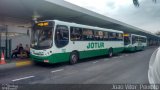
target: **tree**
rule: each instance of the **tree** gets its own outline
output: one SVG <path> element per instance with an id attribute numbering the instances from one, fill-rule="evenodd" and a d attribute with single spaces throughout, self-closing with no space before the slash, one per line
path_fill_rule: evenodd
<path id="1" fill-rule="evenodd" d="M 139 7 L 140 5 L 138 0 L 133 0 L 133 2 L 134 6 Z M 151 0 L 155 3 L 158 1 L 156 0 Z"/>

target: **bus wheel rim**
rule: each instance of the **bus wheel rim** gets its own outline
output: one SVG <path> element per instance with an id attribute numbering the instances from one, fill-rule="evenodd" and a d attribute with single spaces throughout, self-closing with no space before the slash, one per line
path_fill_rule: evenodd
<path id="1" fill-rule="evenodd" d="M 77 59 L 76 55 L 72 55 L 72 60 L 74 64 L 77 60 Z"/>
<path id="2" fill-rule="evenodd" d="M 111 57 L 112 56 L 112 52 L 110 50 L 109 56 Z"/>
<path id="3" fill-rule="evenodd" d="M 112 56 L 112 53 L 108 54 L 111 56 Z"/>

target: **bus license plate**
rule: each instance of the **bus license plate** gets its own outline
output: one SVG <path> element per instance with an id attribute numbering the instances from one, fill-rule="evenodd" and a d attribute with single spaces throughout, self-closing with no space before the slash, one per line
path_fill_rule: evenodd
<path id="1" fill-rule="evenodd" d="M 44 60 L 45 63 L 48 63 L 50 61 L 48 60 Z"/>

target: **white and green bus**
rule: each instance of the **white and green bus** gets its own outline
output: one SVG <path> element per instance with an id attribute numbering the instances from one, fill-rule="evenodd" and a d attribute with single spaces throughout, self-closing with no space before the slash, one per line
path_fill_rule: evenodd
<path id="1" fill-rule="evenodd" d="M 31 58 L 32 60 L 37 62 L 54 63 L 65 62 L 69 62 L 72 64 L 76 63 L 79 59 L 87 58 L 97 56 L 103 55 L 107 55 L 111 57 L 114 54 L 122 52 L 124 49 L 124 42 L 123 33 L 124 32 L 115 30 L 102 28 L 92 26 L 84 25 L 73 23 L 65 22 L 57 20 L 48 20 L 44 21 L 41 21 L 37 23 L 34 24 L 32 29 L 31 46 L 31 51 L 30 49 L 31 54 Z"/>
<path id="2" fill-rule="evenodd" d="M 133 51 L 144 50 L 147 45 L 147 37 L 145 36 L 133 34 L 124 34 L 124 39 L 125 51 Z"/>

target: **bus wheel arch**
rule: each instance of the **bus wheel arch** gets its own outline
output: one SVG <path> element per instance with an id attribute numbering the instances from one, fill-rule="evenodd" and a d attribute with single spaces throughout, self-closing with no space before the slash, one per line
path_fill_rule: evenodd
<path id="1" fill-rule="evenodd" d="M 113 48 L 111 46 L 108 50 L 108 56 L 111 57 L 113 56 Z"/>
<path id="2" fill-rule="evenodd" d="M 144 48 L 146 47 L 142 46 L 142 50 L 146 49 Z"/>
<path id="3" fill-rule="evenodd" d="M 135 46 L 135 50 L 137 50 L 137 46 Z"/>
<path id="4" fill-rule="evenodd" d="M 135 46 L 134 49 L 135 53 L 137 50 L 137 46 Z"/>
<path id="5" fill-rule="evenodd" d="M 72 65 L 77 63 L 79 59 L 79 52 L 77 51 L 72 51 L 70 54 L 69 63 Z"/>

